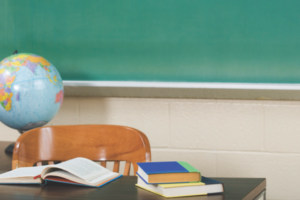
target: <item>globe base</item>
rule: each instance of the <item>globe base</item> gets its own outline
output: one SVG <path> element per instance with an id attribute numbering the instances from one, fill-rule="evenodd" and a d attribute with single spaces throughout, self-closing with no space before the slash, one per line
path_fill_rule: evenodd
<path id="1" fill-rule="evenodd" d="M 14 143 L 10 144 L 10 145 L 6 147 L 5 152 L 5 153 L 10 154 L 14 153 L 13 152 L 15 143 Z"/>

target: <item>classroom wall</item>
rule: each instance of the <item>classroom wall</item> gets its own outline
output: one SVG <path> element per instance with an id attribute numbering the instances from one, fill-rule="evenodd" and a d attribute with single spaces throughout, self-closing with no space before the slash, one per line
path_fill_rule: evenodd
<path id="1" fill-rule="evenodd" d="M 128 98 L 66 97 L 58 114 L 48 125 L 87 124 L 116 124 L 130 126 L 140 130 L 148 136 L 152 150 L 152 161 L 177 160 L 187 161 L 201 171 L 204 176 L 217 177 L 267 177 L 267 199 L 278 200 L 299 199 L 300 171 L 300 125 L 299 121 L 300 111 L 300 102 L 296 101 L 233 100 L 174 99 Z M 0 123 L 0 141 L 15 141 L 20 133 Z"/>

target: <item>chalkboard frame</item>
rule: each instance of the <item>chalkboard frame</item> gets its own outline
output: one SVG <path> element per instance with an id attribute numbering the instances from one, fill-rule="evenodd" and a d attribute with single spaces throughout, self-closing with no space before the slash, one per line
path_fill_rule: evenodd
<path id="1" fill-rule="evenodd" d="M 202 83 L 180 82 L 149 82 L 127 81 L 64 81 L 65 96 L 88 97 L 118 97 L 141 98 L 171 98 L 194 99 L 230 99 L 253 100 L 300 100 L 300 84 L 268 84 L 246 83 Z"/>

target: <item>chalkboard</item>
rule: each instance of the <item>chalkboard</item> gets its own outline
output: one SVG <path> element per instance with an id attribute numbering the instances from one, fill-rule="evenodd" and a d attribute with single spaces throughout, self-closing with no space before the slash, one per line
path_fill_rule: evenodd
<path id="1" fill-rule="evenodd" d="M 26 53 L 34 53 L 44 57 L 56 66 L 64 80 L 123 81 L 199 82 L 266 83 L 300 83 L 300 0 L 294 0 L 51 0 L 47 1 L 33 0 L 0 0 L 0 60 L 12 54 L 15 50 Z"/>

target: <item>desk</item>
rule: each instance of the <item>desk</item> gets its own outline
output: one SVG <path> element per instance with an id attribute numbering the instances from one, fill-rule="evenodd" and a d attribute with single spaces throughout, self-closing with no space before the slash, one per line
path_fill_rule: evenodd
<path id="1" fill-rule="evenodd" d="M 53 183 L 49 183 L 45 186 L 33 185 L 0 185 L 0 198 L 7 200 L 13 199 L 16 200 L 47 200 L 51 199 L 60 200 L 103 200 L 166 200 L 166 198 L 157 195 L 136 187 L 137 178 L 134 176 L 126 176 L 118 179 L 100 188 L 94 188 L 63 184 Z M 224 183 L 225 193 L 217 195 L 174 198 L 176 200 L 246 200 L 257 199 L 261 200 L 265 199 L 266 178 L 213 178 Z M 11 170 L 11 156 L 4 153 L 5 146 L 9 146 L 10 142 L 0 142 L 0 171 L 6 171 Z M 172 198 L 168 198 L 168 200 L 172 200 Z"/>

